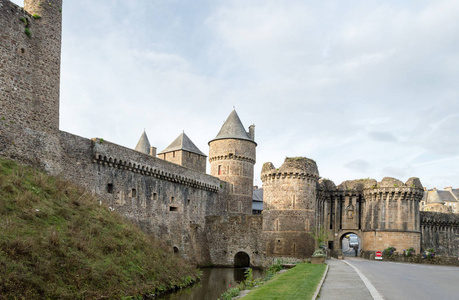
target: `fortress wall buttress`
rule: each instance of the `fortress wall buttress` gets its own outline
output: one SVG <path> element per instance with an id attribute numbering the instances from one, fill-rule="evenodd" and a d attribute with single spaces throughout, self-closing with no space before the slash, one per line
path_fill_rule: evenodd
<path id="1" fill-rule="evenodd" d="M 62 1 L 58 0 L 47 1 L 40 5 L 41 1 L 26 0 L 24 9 L 6 0 L 0 2 L 0 34 L 2 41 L 0 45 L 0 155 L 43 168 L 57 175 L 61 170 L 58 159 L 59 155 L 59 96 L 61 39 Z"/>
<path id="2" fill-rule="evenodd" d="M 265 244 L 265 250 L 267 257 L 283 257 L 304 258 L 312 255 L 315 247 L 313 238 L 309 235 L 313 226 L 316 226 L 316 218 L 317 186 L 319 175 L 316 164 L 313 160 L 301 157 L 299 158 L 286 158 L 285 162 L 279 169 L 275 169 L 271 163 L 265 163 L 263 167 L 262 176 L 264 194 L 263 229 L 263 240 Z"/>
<path id="3" fill-rule="evenodd" d="M 218 179 L 203 173 L 192 170 L 100 139 L 91 140 L 76 136 L 65 132 L 61 132 L 62 163 L 65 170 L 61 175 L 85 188 L 102 199 L 111 209 L 118 212 L 135 223 L 145 232 L 158 238 L 185 258 L 191 259 L 200 265 L 210 264 L 209 244 L 205 230 L 205 216 L 215 214 L 222 214 L 226 206 L 224 201 L 226 188 Z"/>

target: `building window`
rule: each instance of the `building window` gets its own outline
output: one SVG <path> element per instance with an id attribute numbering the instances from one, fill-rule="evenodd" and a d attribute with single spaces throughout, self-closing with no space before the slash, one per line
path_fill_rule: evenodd
<path id="1" fill-rule="evenodd" d="M 114 187 L 112 183 L 108 183 L 107 186 L 107 193 L 108 193 L 112 194 L 114 189 Z"/>
<path id="2" fill-rule="evenodd" d="M 187 205 L 190 205 L 190 199 L 187 199 Z"/>
<path id="3" fill-rule="evenodd" d="M 131 197 L 134 198 L 138 195 L 137 194 L 136 189 L 132 189 L 131 193 Z"/>
<path id="4" fill-rule="evenodd" d="M 158 200 L 158 196 L 157 193 L 153 193 L 153 200 Z"/>
<path id="5" fill-rule="evenodd" d="M 221 172 L 222 172 L 221 167 L 223 166 L 219 165 L 218 166 L 218 175 L 222 175 Z"/>
<path id="6" fill-rule="evenodd" d="M 171 195 L 170 199 L 171 204 L 173 202 L 175 198 L 172 196 Z"/>
<path id="7" fill-rule="evenodd" d="M 173 151 L 173 158 L 175 158 L 175 151 Z"/>
<path id="8" fill-rule="evenodd" d="M 173 212 L 177 212 L 178 211 L 178 207 L 170 206 L 169 209 L 169 211 Z"/>

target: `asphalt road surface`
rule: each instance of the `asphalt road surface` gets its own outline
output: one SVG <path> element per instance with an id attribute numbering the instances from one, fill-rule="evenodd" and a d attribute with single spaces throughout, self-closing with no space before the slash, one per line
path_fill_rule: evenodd
<path id="1" fill-rule="evenodd" d="M 385 299 L 391 300 L 406 299 L 413 299 L 420 300 L 424 299 L 449 300 L 459 300 L 459 267 L 441 266 L 422 264 L 412 264 L 364 260 L 359 258 L 345 257 L 347 261 L 356 267 L 370 280 L 373 285 Z"/>

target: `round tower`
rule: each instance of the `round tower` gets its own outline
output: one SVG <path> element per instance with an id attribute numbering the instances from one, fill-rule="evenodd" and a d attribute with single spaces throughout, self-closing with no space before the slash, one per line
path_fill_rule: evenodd
<path id="1" fill-rule="evenodd" d="M 242 123 L 235 110 L 233 110 L 227 119 L 216 137 L 209 142 L 209 160 L 211 168 L 211 175 L 216 177 L 231 184 L 230 192 L 227 209 L 229 213 L 236 213 L 251 214 L 252 212 L 254 165 L 256 161 L 256 144 L 254 140 L 254 125 L 249 126 L 249 132 L 246 132 Z"/>
<path id="2" fill-rule="evenodd" d="M 394 247 L 399 251 L 412 247 L 419 253 L 420 249 L 421 234 L 420 227 L 420 217 L 419 202 L 422 200 L 424 191 L 421 183 L 418 178 L 411 178 L 405 183 L 394 178 L 386 177 L 376 185 L 369 186 L 369 183 L 364 190 L 365 205 L 364 216 L 364 251 L 381 251 L 389 247 Z"/>
<path id="3" fill-rule="evenodd" d="M 264 163 L 262 171 L 261 178 L 263 182 L 264 198 L 263 209 L 263 240 L 265 244 L 266 255 L 269 257 L 286 257 L 303 258 L 311 256 L 313 254 L 315 247 L 313 238 L 309 235 L 316 223 L 315 217 L 317 193 L 317 187 L 319 176 L 317 165 L 313 160 L 302 157 L 295 157 L 291 158 L 286 158 L 283 165 L 277 170 L 272 163 Z"/>

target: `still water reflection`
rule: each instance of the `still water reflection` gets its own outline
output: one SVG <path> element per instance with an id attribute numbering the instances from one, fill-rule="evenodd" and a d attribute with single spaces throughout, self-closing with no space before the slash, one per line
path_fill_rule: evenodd
<path id="1" fill-rule="evenodd" d="M 167 295 L 161 298 L 163 300 L 215 300 L 230 286 L 228 285 L 234 286 L 238 283 L 244 280 L 244 273 L 247 268 L 204 268 L 202 270 L 203 274 L 200 282 L 186 289 L 181 290 L 172 294 Z M 262 270 L 253 270 L 254 279 L 262 276 Z"/>

